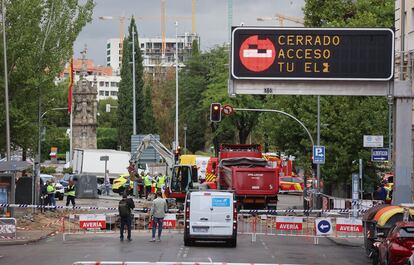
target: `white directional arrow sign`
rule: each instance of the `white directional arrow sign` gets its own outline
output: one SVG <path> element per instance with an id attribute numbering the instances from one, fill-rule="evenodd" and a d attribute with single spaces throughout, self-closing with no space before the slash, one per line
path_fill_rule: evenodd
<path id="1" fill-rule="evenodd" d="M 316 234 L 319 235 L 328 235 L 332 234 L 333 231 L 332 226 L 331 218 L 317 218 L 316 220 L 315 218 Z"/>

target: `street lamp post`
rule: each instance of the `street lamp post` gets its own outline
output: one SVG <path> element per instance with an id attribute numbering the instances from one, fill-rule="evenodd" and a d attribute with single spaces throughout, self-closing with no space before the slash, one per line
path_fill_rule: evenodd
<path id="1" fill-rule="evenodd" d="M 133 135 L 136 135 L 137 131 L 136 116 L 136 85 L 135 78 L 136 80 L 135 65 L 135 30 L 133 26 L 132 29 L 132 63 L 133 81 Z"/>
<path id="2" fill-rule="evenodd" d="M 188 153 L 187 152 L 187 141 L 186 137 L 187 129 L 187 124 L 184 124 L 184 154 Z"/>
<path id="3" fill-rule="evenodd" d="M 5 103 L 6 125 L 6 139 L 7 157 L 7 161 L 10 161 L 10 128 L 9 111 L 8 80 L 7 55 L 6 36 L 6 29 L 5 25 L 6 19 L 6 10 L 4 2 L 4 0 L 2 0 L 2 23 L 3 37 L 4 67 L 4 77 L 5 99 Z"/>
<path id="4" fill-rule="evenodd" d="M 179 89 L 178 82 L 178 62 L 179 64 L 178 55 L 178 23 L 176 20 L 175 24 L 176 34 L 176 46 L 175 57 L 176 75 L 176 99 L 175 118 L 175 150 L 177 149 L 179 145 L 178 138 L 178 123 L 179 119 L 178 115 L 178 94 L 179 96 L 178 89 Z"/>
<path id="5" fill-rule="evenodd" d="M 40 176 L 41 155 L 41 136 L 42 118 L 50 111 L 61 110 L 65 110 L 69 109 L 67 107 L 55 108 L 50 109 L 44 112 L 40 115 L 40 99 L 39 102 L 39 109 L 38 121 L 39 125 L 38 132 L 38 169 L 37 176 Z M 38 202 L 37 203 L 38 195 L 37 197 L 38 192 L 37 183 L 38 179 L 33 178 L 32 187 L 32 204 L 37 204 Z"/>

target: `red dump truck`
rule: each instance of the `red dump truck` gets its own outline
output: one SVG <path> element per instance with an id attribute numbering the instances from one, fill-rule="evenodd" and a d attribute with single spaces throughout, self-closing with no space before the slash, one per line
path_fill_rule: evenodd
<path id="1" fill-rule="evenodd" d="M 219 175 L 218 180 L 219 189 L 224 190 L 234 190 L 238 202 L 242 208 L 252 208 L 256 209 L 260 208 L 275 209 L 277 205 L 278 183 L 280 167 L 269 167 L 267 161 L 262 157 L 261 146 L 258 144 L 223 144 L 220 146 L 218 171 Z"/>

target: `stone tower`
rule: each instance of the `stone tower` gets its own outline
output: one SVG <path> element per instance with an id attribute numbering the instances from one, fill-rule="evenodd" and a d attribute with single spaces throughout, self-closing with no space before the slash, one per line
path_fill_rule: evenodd
<path id="1" fill-rule="evenodd" d="M 92 149 L 97 149 L 97 144 L 96 130 L 97 124 L 97 87 L 96 76 L 93 83 L 86 79 L 87 74 L 86 53 L 86 47 L 81 53 L 82 55 L 82 70 L 79 81 L 78 81 L 73 90 L 73 148 Z"/>

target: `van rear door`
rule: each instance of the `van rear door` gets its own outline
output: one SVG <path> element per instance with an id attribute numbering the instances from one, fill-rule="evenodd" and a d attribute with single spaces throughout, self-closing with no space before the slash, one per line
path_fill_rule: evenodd
<path id="1" fill-rule="evenodd" d="M 209 192 L 192 192 L 190 199 L 190 235 L 206 235 L 211 234 L 211 193 Z"/>
<path id="2" fill-rule="evenodd" d="M 210 234 L 213 235 L 227 235 L 231 236 L 233 232 L 233 194 L 225 192 L 212 192 L 211 199 L 211 226 L 212 230 Z"/>

